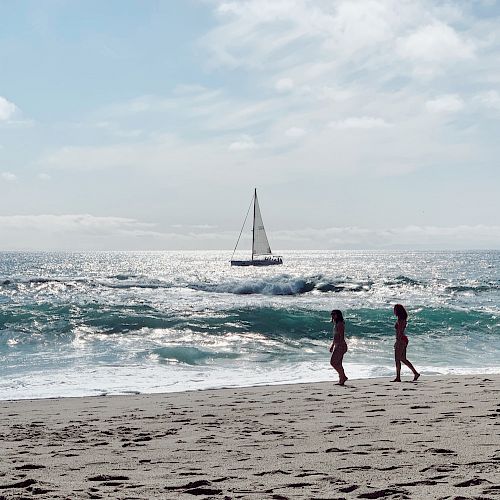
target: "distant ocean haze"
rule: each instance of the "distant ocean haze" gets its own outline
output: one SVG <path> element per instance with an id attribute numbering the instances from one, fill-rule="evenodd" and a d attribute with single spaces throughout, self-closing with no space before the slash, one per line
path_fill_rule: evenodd
<path id="1" fill-rule="evenodd" d="M 237 268 L 229 266 L 230 252 L 199 252 L 166 252 L 0 253 L 0 399 L 138 392 L 158 392 L 217 387 L 326 380 L 336 380 L 329 363 L 328 349 L 333 334 L 329 311 L 334 308 L 344 312 L 349 350 L 344 359 L 349 378 L 393 375 L 394 303 L 403 303 L 409 311 L 409 357 L 423 374 L 500 373 L 500 252 L 385 252 L 379 251 L 281 252 L 285 263 L 277 268 Z"/>

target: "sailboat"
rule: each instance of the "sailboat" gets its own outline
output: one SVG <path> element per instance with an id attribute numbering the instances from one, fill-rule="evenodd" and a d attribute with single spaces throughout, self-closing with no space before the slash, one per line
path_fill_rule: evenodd
<path id="1" fill-rule="evenodd" d="M 257 190 L 255 189 L 251 202 L 244 220 L 243 225 L 234 249 L 231 261 L 231 266 L 263 266 L 278 265 L 283 263 L 282 257 L 273 255 L 269 243 L 263 223 L 257 196 Z M 252 204 L 253 204 L 253 216 L 252 239 L 252 248 L 251 259 L 243 260 L 233 260 L 234 255 L 238 246 Z"/>

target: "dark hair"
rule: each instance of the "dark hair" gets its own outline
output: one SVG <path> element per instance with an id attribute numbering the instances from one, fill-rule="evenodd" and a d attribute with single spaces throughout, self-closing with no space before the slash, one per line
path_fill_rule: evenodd
<path id="1" fill-rule="evenodd" d="M 341 311 L 339 310 L 332 310 L 331 313 L 332 319 L 333 321 L 333 316 L 335 315 L 337 319 L 337 322 L 344 322 L 344 319 Z"/>
<path id="2" fill-rule="evenodd" d="M 397 316 L 399 320 L 407 320 L 408 314 L 406 310 L 403 305 L 399 304 L 396 304 L 394 307 L 394 312 L 396 316 Z"/>

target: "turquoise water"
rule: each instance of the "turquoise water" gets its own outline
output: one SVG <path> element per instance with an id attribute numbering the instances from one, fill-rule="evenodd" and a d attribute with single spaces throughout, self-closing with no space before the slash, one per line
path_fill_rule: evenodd
<path id="1" fill-rule="evenodd" d="M 329 311 L 334 308 L 344 310 L 349 350 L 345 358 L 346 371 L 351 378 L 393 375 L 394 319 L 391 305 L 401 301 L 410 312 L 408 356 L 423 374 L 468 373 L 500 373 L 500 252 L 337 252 L 283 252 L 285 265 L 266 268 L 230 268 L 230 252 L 0 253 L 0 399 L 136 392 L 157 392 L 214 387 L 336 379 L 328 363 L 331 334 Z"/>

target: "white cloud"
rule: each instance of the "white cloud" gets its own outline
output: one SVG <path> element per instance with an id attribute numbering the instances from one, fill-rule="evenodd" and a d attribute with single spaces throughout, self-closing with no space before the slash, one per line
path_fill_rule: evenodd
<path id="1" fill-rule="evenodd" d="M 50 154 L 42 160 L 42 164 L 53 168 L 70 169 L 80 169 L 85 170 L 128 167 L 133 167 L 139 165 L 141 145 L 126 145 L 119 144 L 101 147 L 89 147 L 67 146 L 60 149 Z"/>
<path id="2" fill-rule="evenodd" d="M 18 177 L 14 174 L 10 172 L 1 172 L 0 174 L 0 178 L 5 181 L 10 182 L 14 182 L 18 180 Z"/>
<path id="3" fill-rule="evenodd" d="M 464 108 L 464 102 L 461 97 L 457 94 L 447 94 L 435 98 L 426 102 L 426 109 L 431 112 L 436 113 L 450 113 L 459 111 Z"/>
<path id="4" fill-rule="evenodd" d="M 245 67 L 272 78 L 274 87 L 281 81 L 284 90 L 295 89 L 321 76 L 325 77 L 324 85 L 340 80 L 334 77 L 364 78 L 368 71 L 376 78 L 389 79 L 395 75 L 408 75 L 407 60 L 415 75 L 429 77 L 439 74 L 455 62 L 474 59 L 482 43 L 472 32 L 463 30 L 467 23 L 463 9 L 444 6 L 425 0 L 402 2 L 398 0 L 339 0 L 329 2 L 305 0 L 283 1 L 250 0 L 243 2 L 217 1 L 220 24 L 202 39 L 202 47 L 209 52 L 211 63 L 216 66 L 224 65 Z"/>
<path id="5" fill-rule="evenodd" d="M 85 214 L 75 214 L 53 215 L 22 215 L 0 216 L 0 249 L 27 249 L 34 248 L 43 250 L 54 249 L 99 249 L 114 248 L 118 245 L 124 248 L 132 248 L 143 245 L 145 237 L 150 242 L 164 235 L 154 230 L 155 224 L 141 222 L 131 218 L 115 217 L 102 217 Z"/>
<path id="6" fill-rule="evenodd" d="M 406 37 L 399 38 L 398 49 L 402 57 L 411 59 L 418 62 L 431 63 L 448 63 L 452 61 L 470 58 L 474 57 L 475 49 L 473 42 L 465 39 L 453 28 L 445 23 L 436 21 L 432 24 L 417 28 L 413 33 Z"/>
<path id="7" fill-rule="evenodd" d="M 51 179 L 51 176 L 46 173 L 39 173 L 37 176 L 39 180 L 47 181 Z"/>
<path id="8" fill-rule="evenodd" d="M 140 137 L 143 133 L 142 130 L 136 129 L 123 129 L 115 123 L 106 121 L 100 121 L 100 122 L 88 124 L 81 124 L 82 127 L 94 127 L 100 130 L 106 131 L 112 136 L 120 138 L 133 139 Z"/>
<path id="9" fill-rule="evenodd" d="M 25 230 L 23 229 L 56 232 L 70 232 L 72 231 L 108 234 L 111 232 L 122 232 L 129 233 L 133 235 L 148 233 L 158 234 L 151 229 L 156 224 L 139 222 L 134 219 L 119 217 L 102 217 L 85 214 L 73 214 L 55 215 L 45 214 L 43 215 L 22 215 L 0 216 L 0 228 L 3 230 L 8 229 Z"/>
<path id="10" fill-rule="evenodd" d="M 142 117 L 142 123 L 152 124 L 162 131 L 170 125 L 171 135 L 179 134 L 185 130 L 187 134 L 194 131 L 213 132 L 229 132 L 240 131 L 253 126 L 259 126 L 274 119 L 276 113 L 283 105 L 270 99 L 247 100 L 228 95 L 221 89 L 210 89 L 199 85 L 177 86 L 169 97 L 155 96 L 144 96 L 122 103 L 116 104 L 103 110 L 104 117 L 96 123 L 113 124 L 114 130 L 119 129 L 122 137 L 131 137 Z M 133 119 L 134 126 L 132 130 L 120 128 L 117 123 L 120 119 Z M 142 104 L 139 108 L 130 104 L 135 101 L 147 101 L 147 106 Z M 141 129 L 141 133 L 146 136 L 145 131 Z"/>
<path id="11" fill-rule="evenodd" d="M 457 112 L 470 101 L 469 88 L 479 89 L 486 79 L 491 79 L 498 52 L 495 22 L 477 15 L 472 7 L 421 0 L 402 2 L 398 0 L 272 1 L 261 0 L 233 1 L 212 1 L 216 6 L 217 24 L 199 43 L 207 55 L 208 64 L 222 72 L 237 67 L 248 79 L 253 89 L 265 89 L 265 106 L 259 110 L 263 95 L 253 91 L 229 106 L 229 114 L 220 107 L 205 116 L 215 131 L 241 126 L 238 132 L 252 136 L 260 146 L 251 159 L 273 165 L 273 174 L 286 166 L 289 179 L 307 163 L 313 174 L 321 175 L 327 172 L 350 172 L 353 176 L 368 170 L 386 175 L 398 175 L 437 165 L 448 165 L 457 159 L 457 148 L 469 153 L 457 160 L 463 163 L 475 155 L 484 159 L 489 153 L 480 144 L 479 129 L 465 128 L 460 116 L 453 122 L 437 121 L 432 112 Z M 367 134 L 362 143 L 344 133 L 333 137 L 329 129 L 389 132 L 380 140 L 380 133 Z M 422 78 L 435 79 L 432 88 L 438 89 L 436 98 L 430 98 L 422 91 Z M 293 142 L 286 138 L 294 135 L 293 127 L 307 130 L 307 139 Z M 457 78 L 461 79 L 460 96 L 456 95 Z M 236 110 L 251 109 L 248 118 Z M 267 92 L 271 88 L 282 91 L 274 94 Z M 336 162 L 329 161 L 334 150 Z"/>
<path id="12" fill-rule="evenodd" d="M 293 89 L 294 87 L 294 83 L 292 79 L 288 78 L 280 78 L 275 84 L 275 89 L 281 92 L 287 92 Z"/>
<path id="13" fill-rule="evenodd" d="M 491 249 L 500 248 L 500 226 L 474 225 L 466 225 L 442 227 L 438 226 L 421 226 L 411 225 L 397 228 L 383 229 L 374 229 L 359 227 L 347 227 L 313 228 L 285 231 L 277 231 L 273 233 L 273 244 L 278 248 L 323 249 L 378 249 L 404 248 L 451 249 Z"/>
<path id="14" fill-rule="evenodd" d="M 30 119 L 21 119 L 17 120 L 13 119 L 7 119 L 9 120 L 0 121 L 0 127 L 3 126 L 7 126 L 11 129 L 27 129 L 32 128 L 34 127 L 36 123 L 34 120 Z"/>
<path id="15" fill-rule="evenodd" d="M 170 226 L 175 229 L 185 229 L 210 230 L 215 229 L 219 226 L 207 224 L 174 224 Z"/>
<path id="16" fill-rule="evenodd" d="M 229 188 L 232 193 L 257 178 L 266 186 L 276 186 L 286 178 L 287 195 L 274 193 L 276 205 L 287 205 L 287 199 L 324 198 L 322 191 L 342 177 L 356 199 L 383 212 L 390 188 L 378 176 L 408 176 L 411 171 L 419 189 L 436 183 L 424 181 L 437 169 L 457 166 L 456 190 L 473 166 L 490 164 L 498 149 L 481 129 L 481 113 L 488 115 L 487 107 L 495 107 L 500 73 L 493 63 L 498 57 L 497 21 L 475 17 L 472 8 L 423 0 L 408 1 L 394 0 L 253 0 L 220 2 L 212 0 L 206 3 L 209 9 L 215 5 L 216 20 L 198 45 L 204 64 L 217 69 L 211 76 L 202 71 L 189 74 L 190 81 L 221 82 L 217 88 L 200 85 L 179 85 L 164 95 L 144 95 L 91 114 L 86 121 L 94 126 L 58 135 L 64 147 L 55 147 L 34 166 L 54 176 L 52 169 L 76 169 L 74 176 L 59 172 L 57 185 L 69 186 L 69 177 L 97 183 L 119 174 L 125 189 L 131 190 L 130 180 L 142 175 L 155 186 L 167 186 L 176 202 L 185 202 L 179 192 L 195 192 L 198 205 L 207 201 L 202 192 L 218 192 Z M 174 222 L 190 223 L 197 204 L 186 210 L 164 209 L 160 217 L 169 229 Z M 429 215 L 421 216 L 418 201 L 410 202 L 393 220 L 433 221 Z M 343 222 L 352 224 L 377 223 L 372 212 L 350 208 Z M 312 208 L 299 201 L 295 212 L 281 216 L 299 225 L 309 223 Z M 475 104 L 474 128 L 467 113 L 453 115 L 454 121 L 433 113 L 454 113 L 466 105 Z M 110 193 L 117 214 L 129 214 L 130 208 L 116 195 Z M 221 221 L 222 197 L 217 196 L 209 222 Z M 317 210 L 313 216 L 317 224 L 329 224 L 328 210 Z M 142 214 L 150 202 L 147 191 L 136 193 Z M 461 216 L 449 212 L 434 220 L 456 222 Z M 452 206 L 455 193 L 451 187 L 442 203 Z M 352 179 L 362 179 L 359 196 Z M 422 86 L 421 75 L 436 79 Z M 92 206 L 102 208 L 102 202 L 91 200 Z M 335 211 L 334 201 L 323 206 Z M 196 238 L 201 242 L 209 236 L 200 234 Z M 396 179 L 393 184 L 403 184 L 404 179 Z M 373 181 L 374 190 L 365 188 Z"/>
<path id="17" fill-rule="evenodd" d="M 495 109 L 500 109 L 500 94 L 495 90 L 489 90 L 478 94 L 474 96 L 474 100 L 483 106 Z"/>
<path id="18" fill-rule="evenodd" d="M 298 138 L 303 136 L 307 133 L 306 132 L 303 128 L 299 127 L 292 127 L 288 129 L 287 129 L 285 133 L 286 136 L 294 138 Z"/>
<path id="19" fill-rule="evenodd" d="M 177 173 L 176 161 L 186 165 L 188 157 L 194 164 L 208 166 L 204 154 L 220 165 L 235 160 L 228 152 L 245 151 L 239 158 L 257 163 L 279 175 L 279 164 L 292 176 L 306 163 L 316 172 L 335 171 L 358 173 L 363 170 L 400 174 L 429 166 L 431 157 L 443 164 L 454 159 L 455 151 L 449 146 L 460 125 L 438 123 L 428 111 L 458 110 L 458 100 L 436 101 L 446 96 L 453 96 L 456 80 L 445 74 L 455 63 L 466 64 L 471 71 L 460 68 L 462 75 L 475 75 L 473 68 L 484 47 L 479 38 L 480 24 L 468 18 L 463 8 L 437 5 L 429 1 L 402 2 L 398 0 L 337 0 L 332 2 L 304 0 L 284 1 L 248 0 L 243 2 L 210 0 L 216 11 L 216 25 L 198 42 L 205 61 L 223 76 L 226 68 L 238 67 L 252 91 L 248 92 L 224 87 L 214 89 L 198 85 L 179 85 L 167 96 L 142 96 L 109 109 L 101 122 L 108 124 L 121 117 L 134 121 L 134 128 L 168 130 L 172 142 L 163 146 L 145 130 L 140 140 L 102 147 L 60 149 L 44 161 L 45 165 L 77 165 L 81 168 L 131 167 L 167 165 Z M 328 126 L 337 130 L 391 130 L 380 144 L 380 133 L 367 138 L 362 143 L 343 137 L 343 144 L 333 144 Z M 422 94 L 422 82 L 412 73 L 420 69 L 440 78 L 437 88 L 442 95 L 426 104 L 426 96 Z M 333 146 L 340 157 L 332 167 L 330 159 Z M 493 37 L 494 30 L 486 25 L 484 38 Z M 194 144 L 199 154 L 186 151 Z M 307 136 L 303 141 L 289 141 L 300 136 Z M 470 154 L 477 152 L 473 143 L 469 148 Z M 142 117 L 143 125 L 135 125 Z"/>
<path id="20" fill-rule="evenodd" d="M 209 162 L 219 151 L 213 144 L 208 145 L 202 144 L 187 144 L 170 135 L 162 135 L 146 141 L 118 143 L 106 146 L 67 146 L 54 151 L 41 159 L 39 164 L 46 168 L 86 170 L 123 169 L 158 170 L 167 170 L 172 174 L 176 172 L 184 172 L 188 177 L 201 164 Z"/>
<path id="21" fill-rule="evenodd" d="M 346 101 L 354 97 L 355 95 L 354 89 L 338 88 L 333 87 L 329 85 L 324 85 L 320 90 L 319 95 L 322 98 L 334 101 L 340 101 L 338 102 Z"/>
<path id="22" fill-rule="evenodd" d="M 228 149 L 231 151 L 241 151 L 255 149 L 257 146 L 253 138 L 247 135 L 243 135 L 238 141 L 235 141 L 230 144 Z"/>
<path id="23" fill-rule="evenodd" d="M 205 224 L 175 225 L 171 226 L 175 231 L 161 232 L 154 223 L 141 222 L 135 219 L 119 217 L 94 216 L 87 214 L 66 214 L 62 215 L 26 215 L 0 216 L 0 249 L 21 249 L 25 248 L 50 249 L 100 249 L 113 248 L 132 249 L 223 249 L 230 251 L 234 244 L 236 231 L 214 231 L 215 226 Z M 273 231 L 271 235 L 273 249 L 313 250 L 334 249 L 489 249 L 500 248 L 500 226 L 476 225 L 444 226 L 421 226 L 412 225 L 386 229 L 375 229 L 354 226 L 342 227 L 309 228 Z M 248 240 L 248 234 L 242 238 Z"/>
<path id="24" fill-rule="evenodd" d="M 386 122 L 385 120 L 381 118 L 364 116 L 362 117 L 350 117 L 346 119 L 338 121 L 332 121 L 327 125 L 332 128 L 343 129 L 365 129 L 386 128 L 391 126 L 391 124 Z"/>
<path id="25" fill-rule="evenodd" d="M 424 26 L 418 26 L 413 33 L 407 36 L 401 36 L 396 45 L 397 54 L 405 61 L 409 62 L 412 66 L 414 75 L 420 78 L 430 79 L 444 73 L 455 64 L 475 58 L 478 43 L 468 38 L 448 24 L 434 19 L 432 23 Z"/>
<path id="26" fill-rule="evenodd" d="M 4 97 L 0 96 L 0 121 L 6 121 L 10 119 L 16 112 L 18 110 L 17 106 L 13 103 L 9 101 Z"/>

